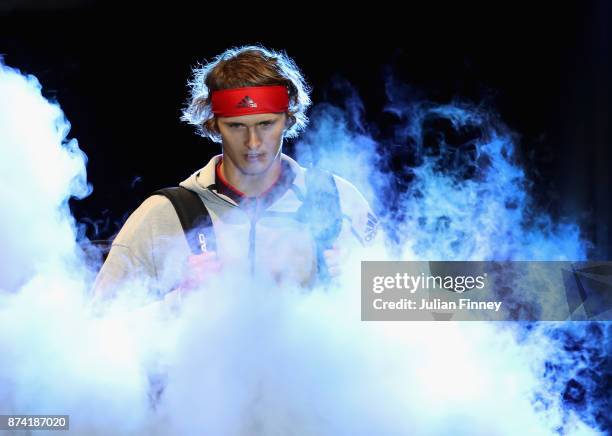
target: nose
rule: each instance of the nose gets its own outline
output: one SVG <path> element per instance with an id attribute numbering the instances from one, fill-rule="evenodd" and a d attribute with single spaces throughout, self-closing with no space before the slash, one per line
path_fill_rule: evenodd
<path id="1" fill-rule="evenodd" d="M 261 143 L 261 140 L 255 128 L 256 127 L 250 127 L 248 133 L 247 147 L 250 149 L 255 149 L 259 147 Z"/>

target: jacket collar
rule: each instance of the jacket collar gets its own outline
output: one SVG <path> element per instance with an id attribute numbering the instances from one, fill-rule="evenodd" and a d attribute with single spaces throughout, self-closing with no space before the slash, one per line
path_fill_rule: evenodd
<path id="1" fill-rule="evenodd" d="M 238 204 L 235 199 L 220 191 L 217 185 L 216 174 L 216 165 L 221 162 L 223 155 L 219 154 L 211 158 L 209 162 L 202 168 L 191 175 L 188 179 L 180 184 L 191 189 L 194 188 L 198 191 L 208 190 L 213 192 L 224 199 L 238 206 Z M 281 152 L 281 159 L 284 167 L 283 170 L 289 170 L 294 175 L 292 184 L 303 193 L 305 192 L 305 169 L 298 164 L 295 160 Z"/>

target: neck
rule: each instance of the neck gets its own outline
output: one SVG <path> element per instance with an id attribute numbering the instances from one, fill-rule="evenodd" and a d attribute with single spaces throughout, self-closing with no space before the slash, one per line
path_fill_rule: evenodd
<path id="1" fill-rule="evenodd" d="M 242 172 L 232 164 L 229 159 L 223 159 L 220 169 L 223 176 L 229 184 L 249 197 L 258 196 L 269 189 L 279 178 L 281 171 L 281 160 L 280 153 L 265 173 L 251 175 Z"/>

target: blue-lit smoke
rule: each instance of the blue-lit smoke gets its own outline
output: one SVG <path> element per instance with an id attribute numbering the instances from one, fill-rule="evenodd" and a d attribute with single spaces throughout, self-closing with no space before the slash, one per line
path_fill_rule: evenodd
<path id="1" fill-rule="evenodd" d="M 405 216 L 397 233 L 412 241 L 404 246 L 418 258 L 454 260 L 580 260 L 586 257 L 585 244 L 581 239 L 578 227 L 571 223 L 561 224 L 552 222 L 548 216 L 534 204 L 528 193 L 530 187 L 524 171 L 519 165 L 515 156 L 516 150 L 511 134 L 496 120 L 484 110 L 460 104 L 428 107 L 420 104 L 403 107 L 396 102 L 388 108 L 406 121 L 396 137 L 414 148 L 419 163 L 410 170 L 413 180 L 409 189 L 400 199 L 400 210 Z"/>
<path id="2" fill-rule="evenodd" d="M 60 259 L 65 260 L 74 254 L 74 221 L 67 206 L 68 197 L 84 198 L 90 192 L 85 180 L 85 156 L 79 149 L 75 140 L 66 141 L 69 125 L 58 105 L 42 104 L 41 87 L 36 78 L 31 76 L 26 78 L 4 66 L 0 57 L 0 91 L 2 110 L 0 124 L 2 155 L 0 159 L 0 195 L 3 205 L 3 215 L 13 217 L 3 220 L 0 229 L 0 289 L 11 290 L 24 283 L 37 271 L 50 265 Z M 32 237 L 16 238 L 26 233 Z M 45 216 L 38 215 L 37 211 L 45 211 Z M 50 127 L 39 130 L 39 125 Z"/>
<path id="3" fill-rule="evenodd" d="M 2 206 L 0 239 L 0 414 L 54 414 L 58 411 L 80 411 L 73 418 L 88 417 L 70 428 L 81 434 L 102 434 L 109 421 L 116 421 L 117 433 L 124 433 L 136 420 L 141 426 L 143 413 L 146 409 L 145 383 L 140 365 L 142 356 L 133 332 L 125 318 L 92 319 L 89 315 L 87 291 L 98 265 L 87 265 L 87 258 L 77 242 L 79 231 L 68 207 L 70 197 L 83 198 L 92 190 L 86 183 L 86 157 L 78 147 L 76 140 L 67 138 L 70 126 L 58 104 L 50 103 L 41 95 L 41 86 L 37 79 L 3 65 L 0 57 L 0 202 Z M 126 410 L 133 411 L 123 420 L 116 420 Z"/>
<path id="4" fill-rule="evenodd" d="M 579 228 L 573 223 L 556 223 L 533 202 L 529 194 L 531 186 L 516 156 L 516 149 L 512 134 L 493 114 L 481 108 L 464 104 L 434 105 L 426 103 L 398 100 L 396 89 L 388 89 L 389 105 L 384 109 L 396 117 L 391 137 L 373 139 L 363 118 L 363 105 L 350 87 L 346 91 L 346 109 L 322 104 L 314 109 L 313 121 L 316 128 L 306 133 L 306 140 L 298 145 L 298 154 L 306 161 L 314 161 L 325 168 L 331 168 L 355 183 L 366 195 L 387 222 L 388 232 L 404 252 L 402 257 L 406 259 L 451 260 L 581 260 L 586 258 L 587 243 L 580 238 Z M 410 181 L 406 186 L 397 186 L 398 178 Z M 362 171 L 369 165 L 370 171 Z"/>
<path id="5" fill-rule="evenodd" d="M 345 108 L 319 105 L 314 111 L 313 124 L 318 127 L 307 133 L 306 138 L 297 148 L 302 157 L 339 172 L 360 185 L 374 188 L 379 195 L 370 194 L 369 198 L 380 214 L 397 257 L 406 260 L 586 260 L 590 243 L 581 238 L 580 229 L 570 219 L 555 223 L 530 195 L 532 187 L 520 162 L 515 136 L 492 111 L 465 103 L 438 105 L 410 99 L 411 93 L 402 92 L 403 85 L 390 78 L 387 82 L 388 103 L 385 108 L 393 120 L 390 136 L 373 138 L 365 132 L 379 132 L 377 126 L 368 126 L 364 119 L 364 107 L 351 87 L 343 84 Z M 590 425 L 605 432 L 612 431 L 611 417 L 612 362 L 609 356 L 612 343 L 610 323 L 520 323 L 505 325 L 483 325 L 482 328 L 514 330 L 517 337 L 530 337 L 521 344 L 528 345 L 534 350 L 534 364 L 541 357 L 537 371 L 544 384 L 533 392 L 534 407 L 544 410 L 559 408 L 563 418 L 557 430 L 565 435 L 568 417 L 576 413 Z M 520 279 L 511 286 L 513 293 L 529 293 L 536 306 L 522 309 L 541 314 L 550 309 L 547 304 L 562 307 L 564 295 L 558 292 L 552 299 L 540 289 L 523 289 Z M 380 171 L 360 172 L 354 168 L 368 162 Z M 511 296 L 505 295 L 506 304 Z"/>
<path id="6" fill-rule="evenodd" d="M 610 341 L 604 324 L 584 324 L 581 329 L 552 325 L 507 326 L 483 323 L 363 323 L 359 321 L 359 274 L 348 270 L 345 286 L 330 293 L 314 292 L 306 295 L 265 283 L 251 283 L 236 274 L 225 276 L 223 284 L 193 295 L 178 322 L 168 323 L 155 310 L 136 313 L 120 308 L 103 317 L 91 317 L 86 307 L 90 268 L 82 263 L 74 223 L 65 206 L 69 196 L 86 196 L 84 157 L 74 142 L 65 142 L 68 127 L 59 108 L 42 98 L 38 83 L 2 66 L 0 81 L 0 200 L 8 213 L 2 217 L 3 260 L 0 293 L 0 413 L 71 413 L 75 434 L 108 434 L 110 421 L 114 434 L 470 434 L 595 434 L 604 428 L 602 386 L 607 352 L 601 345 Z M 392 98 L 401 93 L 389 92 L 389 108 L 397 120 L 393 135 L 384 138 L 367 124 L 365 109 L 355 90 L 343 84 L 348 94 L 342 108 L 326 104 L 314 108 L 310 131 L 297 146 L 298 155 L 336 171 L 357 185 L 380 215 L 389 236 L 392 256 L 405 259 L 582 259 L 587 253 L 575 225 L 554 223 L 531 204 L 526 176 L 516 161 L 512 136 L 486 112 L 463 105 L 435 106 Z M 167 376 L 167 387 L 155 410 L 150 406 L 150 378 Z M 126 284 L 133 297 L 140 284 Z M 381 259 L 388 254 L 377 246 Z"/>

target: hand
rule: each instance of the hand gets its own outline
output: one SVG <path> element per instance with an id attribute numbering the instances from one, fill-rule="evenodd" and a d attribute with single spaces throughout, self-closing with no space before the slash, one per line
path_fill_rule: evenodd
<path id="1" fill-rule="evenodd" d="M 324 257 L 325 261 L 328 271 L 330 277 L 338 277 L 341 273 L 341 267 L 346 257 L 345 250 L 340 249 L 338 245 L 334 244 L 331 249 L 325 250 L 323 252 Z"/>
<path id="2" fill-rule="evenodd" d="M 217 259 L 216 252 L 206 252 L 196 255 L 190 255 L 188 259 L 188 267 L 186 276 L 180 286 L 179 290 L 188 292 L 195 289 L 196 289 L 212 277 L 219 273 L 222 268 L 222 263 Z"/>
<path id="3" fill-rule="evenodd" d="M 171 291 L 165 294 L 164 299 L 164 303 L 171 311 L 175 312 L 179 311 L 182 305 L 182 297 L 186 294 L 196 289 L 213 276 L 221 271 L 222 267 L 222 263 L 216 259 L 216 252 L 206 252 L 198 255 L 190 255 L 187 260 L 188 264 L 186 275 L 180 285 Z"/>

